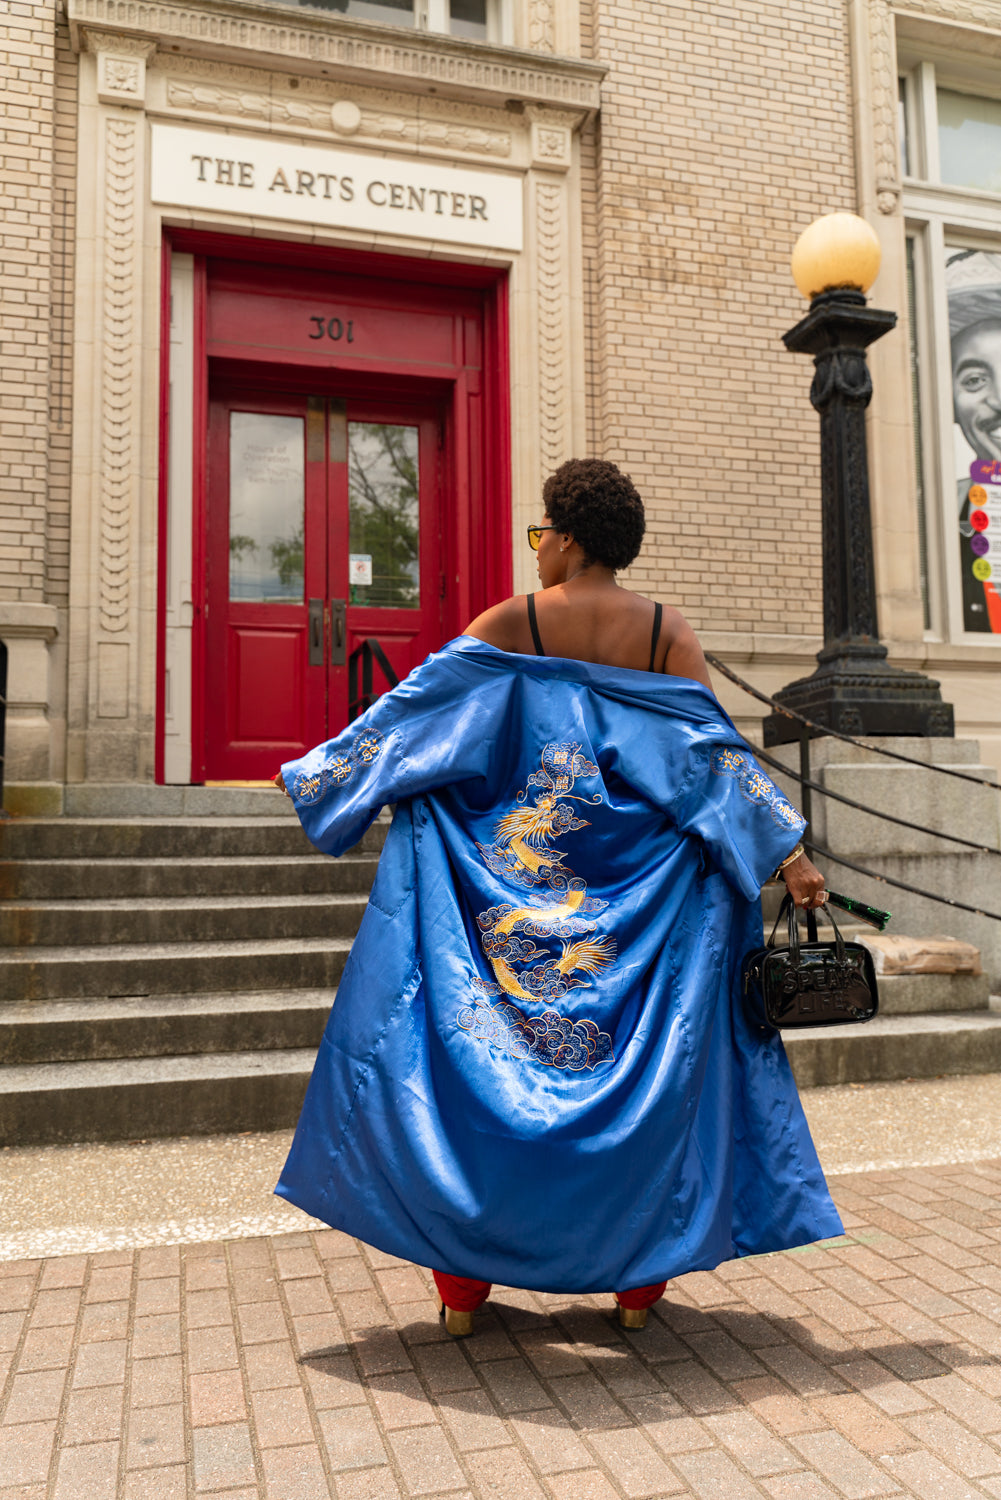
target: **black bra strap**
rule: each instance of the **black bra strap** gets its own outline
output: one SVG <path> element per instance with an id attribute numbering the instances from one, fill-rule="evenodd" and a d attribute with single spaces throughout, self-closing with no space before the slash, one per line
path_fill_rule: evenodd
<path id="1" fill-rule="evenodd" d="M 529 592 L 527 599 L 528 618 L 536 653 L 541 656 L 545 655 L 538 627 L 534 594 Z"/>
<path id="2" fill-rule="evenodd" d="M 649 671 L 654 671 L 655 667 L 656 650 L 658 644 L 662 620 L 663 608 L 661 602 L 655 603 L 655 611 L 651 643 L 651 650 Z"/>

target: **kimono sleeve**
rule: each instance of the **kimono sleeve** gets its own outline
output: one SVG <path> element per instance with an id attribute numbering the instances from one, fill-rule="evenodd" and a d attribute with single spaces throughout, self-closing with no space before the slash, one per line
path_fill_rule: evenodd
<path id="1" fill-rule="evenodd" d="M 691 768 L 684 785 L 677 810 L 683 830 L 701 837 L 714 863 L 748 899 L 755 900 L 766 881 L 795 846 L 806 825 L 800 813 L 763 771 L 744 745 L 702 745 L 692 751 Z"/>
<path id="2" fill-rule="evenodd" d="M 503 683 L 484 681 L 441 656 L 431 657 L 336 737 L 314 748 L 300 759 L 283 764 L 280 773 L 309 839 L 322 852 L 338 856 L 356 844 L 384 805 L 401 801 L 450 783 L 488 775 L 499 728 L 504 716 Z"/>

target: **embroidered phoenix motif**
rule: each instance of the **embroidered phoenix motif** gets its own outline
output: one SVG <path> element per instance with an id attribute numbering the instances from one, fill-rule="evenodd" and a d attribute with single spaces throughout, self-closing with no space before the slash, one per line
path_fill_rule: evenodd
<path id="1" fill-rule="evenodd" d="M 559 1068 L 592 1069 L 599 1061 L 614 1061 L 610 1037 L 589 1020 L 574 1020 L 549 1007 L 536 1017 L 526 1014 L 516 1002 L 538 1003 L 560 1001 L 575 988 L 586 985 L 613 962 L 617 950 L 613 937 L 597 933 L 594 918 L 608 903 L 588 896 L 586 883 L 568 867 L 566 854 L 554 846 L 555 839 L 589 826 L 588 820 L 579 818 L 570 803 L 600 804 L 600 792 L 586 798 L 572 792 L 577 780 L 598 776 L 598 769 L 575 744 L 548 743 L 542 751 L 540 770 L 531 774 L 515 808 L 498 819 L 491 845 L 476 844 L 489 869 L 507 883 L 548 893 L 544 901 L 497 905 L 478 915 L 481 942 L 496 982 L 475 980 L 481 994 L 458 1014 L 458 1024 L 476 1037 L 513 1054 Z M 558 954 L 533 940 L 537 938 L 560 942 Z M 540 789 L 529 802 L 529 788 Z M 486 997 L 502 997 L 494 1004 Z"/>

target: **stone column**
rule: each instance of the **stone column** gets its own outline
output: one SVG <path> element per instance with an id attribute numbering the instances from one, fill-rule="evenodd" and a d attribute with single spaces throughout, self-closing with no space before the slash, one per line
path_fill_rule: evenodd
<path id="1" fill-rule="evenodd" d="M 517 544 L 526 527 L 541 514 L 540 490 L 548 474 L 581 449 L 584 429 L 583 346 L 583 280 L 580 233 L 579 178 L 574 134 L 584 119 L 581 113 L 530 105 L 526 112 L 531 122 L 531 168 L 527 180 L 526 264 L 532 269 L 521 294 L 529 302 L 512 350 L 534 350 L 535 409 L 518 417 L 519 371 L 514 372 L 515 430 L 538 433 L 536 452 L 515 452 L 517 502 L 514 515 L 516 588 L 531 589 L 537 584 L 533 556 Z"/>
<path id="2" fill-rule="evenodd" d="M 873 348 L 870 358 L 875 394 L 868 418 L 868 444 L 873 503 L 873 541 L 881 623 L 892 654 L 894 642 L 921 641 L 923 622 L 912 400 L 905 225 L 902 209 L 897 131 L 898 89 L 893 7 L 889 0 L 849 0 L 849 29 L 852 52 L 852 100 L 855 125 L 857 210 L 877 232 L 882 250 L 881 271 L 872 293 L 876 304 L 894 309 L 899 317 L 896 331 Z"/>
<path id="3" fill-rule="evenodd" d="M 142 232 L 144 214 L 146 137 L 144 110 L 146 62 L 155 43 L 84 29 L 86 52 L 80 59 L 78 203 L 79 230 L 77 251 L 67 779 L 116 782 L 151 779 L 152 725 L 140 673 L 140 631 L 155 631 L 155 584 L 141 573 L 142 494 L 141 421 L 143 317 Z"/>

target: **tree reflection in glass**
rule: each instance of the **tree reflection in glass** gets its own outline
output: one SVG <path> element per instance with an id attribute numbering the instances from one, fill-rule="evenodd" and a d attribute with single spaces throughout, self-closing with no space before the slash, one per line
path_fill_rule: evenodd
<path id="1" fill-rule="evenodd" d="M 230 412 L 230 534 L 229 541 L 230 599 L 246 602 L 278 602 L 301 601 L 303 594 L 304 560 L 304 424 L 302 418 L 243 412 Z"/>
<path id="2" fill-rule="evenodd" d="M 350 531 L 349 549 L 353 559 L 369 560 L 371 584 L 352 583 L 349 597 L 351 604 L 416 609 L 420 604 L 419 573 L 419 433 L 416 427 L 377 423 L 349 422 L 348 427 Z"/>

